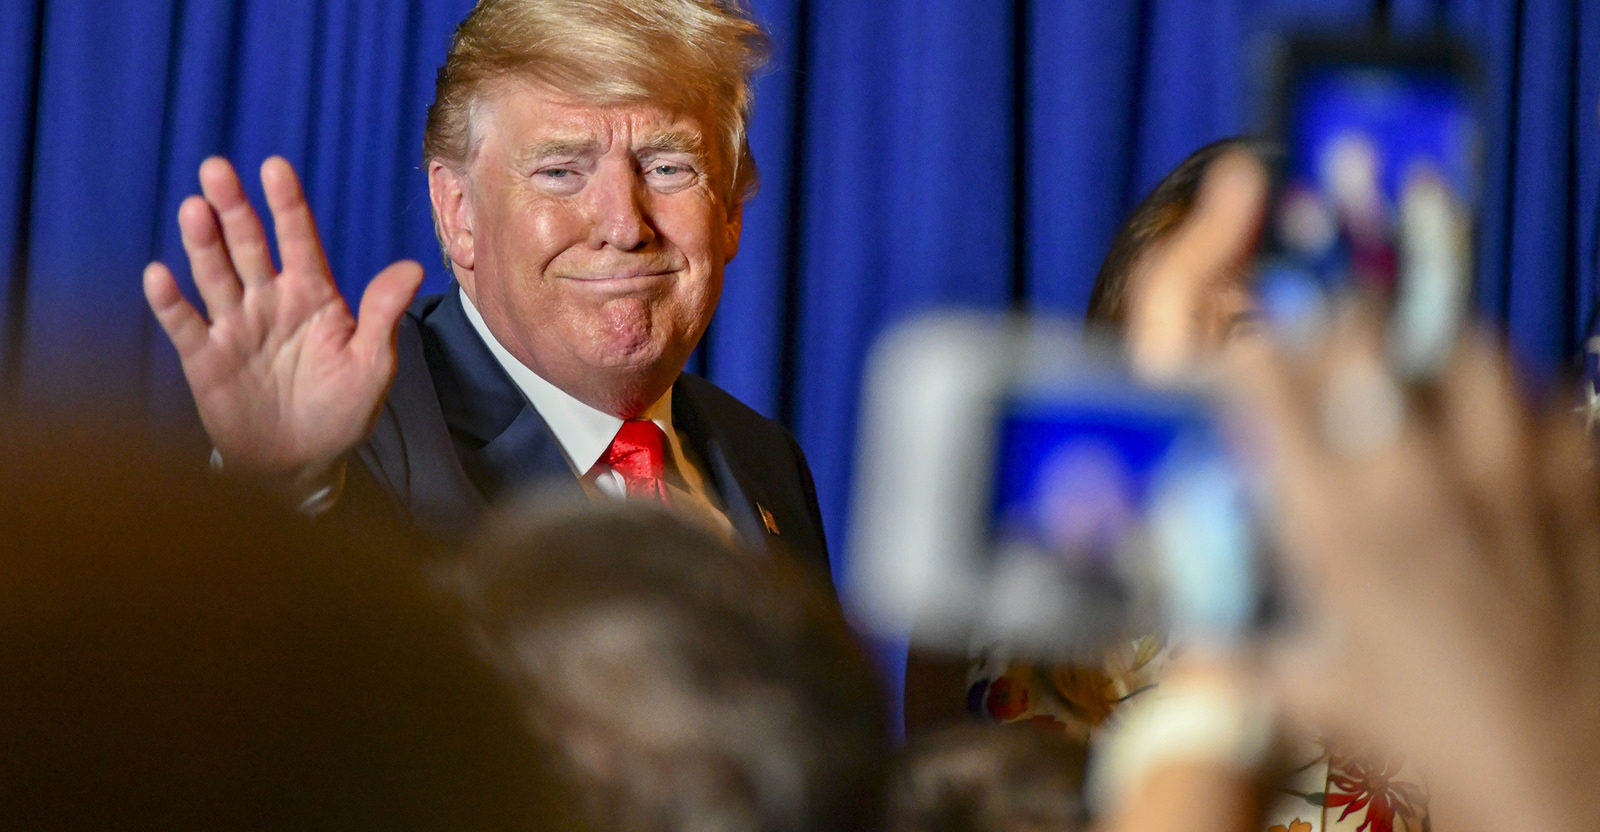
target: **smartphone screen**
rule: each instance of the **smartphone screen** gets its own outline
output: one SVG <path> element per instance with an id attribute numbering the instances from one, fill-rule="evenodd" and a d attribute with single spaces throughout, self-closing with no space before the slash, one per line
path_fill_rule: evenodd
<path id="1" fill-rule="evenodd" d="M 1031 609 L 1034 627 L 1059 615 L 1061 631 L 1053 643 L 1089 650 L 1144 636 L 1233 643 L 1249 635 L 1260 622 L 1261 586 L 1248 501 L 1206 404 L 1196 397 L 1143 390 L 1126 381 L 1122 386 L 1085 386 L 1013 397 L 1001 406 L 994 468 L 991 549 L 995 609 Z"/>
<path id="2" fill-rule="evenodd" d="M 1391 353 L 1403 371 L 1424 375 L 1442 363 L 1466 319 L 1471 298 L 1471 226 L 1478 198 L 1482 153 L 1474 72 L 1465 52 L 1453 45 L 1290 41 L 1279 53 L 1274 131 L 1285 152 L 1275 182 L 1262 269 L 1263 295 L 1270 311 L 1273 292 L 1288 286 L 1313 286 L 1324 292 L 1356 288 L 1385 302 L 1391 319 Z"/>

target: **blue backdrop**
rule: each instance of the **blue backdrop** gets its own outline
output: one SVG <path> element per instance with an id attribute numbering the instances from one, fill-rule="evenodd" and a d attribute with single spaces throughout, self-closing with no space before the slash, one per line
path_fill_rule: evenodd
<path id="1" fill-rule="evenodd" d="M 860 368 L 869 343 L 891 321 L 946 303 L 1080 312 L 1110 234 L 1138 196 L 1193 147 L 1252 125 L 1249 60 L 1253 32 L 1288 25 L 1357 30 L 1379 16 L 1400 33 L 1446 28 L 1480 47 L 1488 90 L 1488 165 L 1480 250 L 1482 307 L 1504 321 L 1528 361 L 1551 366 L 1576 350 L 1595 302 L 1597 191 L 1600 186 L 1600 4 L 1583 0 L 902 0 L 753 0 L 779 45 L 773 70 L 761 80 L 752 140 L 766 183 L 746 214 L 742 252 L 731 268 L 721 312 L 694 366 L 757 408 L 790 424 L 810 454 L 834 548 L 846 538 Z M 8 403 L 86 402 L 165 431 L 192 430 L 193 418 L 173 352 L 145 308 L 138 275 L 151 258 L 184 268 L 174 215 L 206 154 L 226 154 L 247 171 L 277 152 L 301 169 L 337 276 L 352 297 L 383 264 L 406 256 L 430 265 L 429 289 L 447 281 L 434 244 L 419 157 L 423 113 L 452 28 L 471 0 L 10 0 L 0 5 L 0 356 L 0 391 Z"/>

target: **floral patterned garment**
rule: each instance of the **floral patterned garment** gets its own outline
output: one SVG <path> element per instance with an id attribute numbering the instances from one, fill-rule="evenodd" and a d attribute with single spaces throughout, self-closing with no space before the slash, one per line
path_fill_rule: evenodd
<path id="1" fill-rule="evenodd" d="M 1144 637 L 1107 652 L 1100 667 L 1081 665 L 1041 665 L 1013 663 L 1001 648 L 991 646 L 979 651 L 968 672 L 967 711 L 991 721 L 1004 723 L 1030 721 L 1085 742 L 1108 720 L 1118 704 L 1154 686 L 1168 653 L 1157 639 Z"/>
<path id="2" fill-rule="evenodd" d="M 1070 667 L 1012 663 L 999 648 L 981 649 L 968 670 L 967 710 L 985 719 L 1000 723 L 1029 722 L 1091 744 L 1096 734 L 1113 719 L 1118 705 L 1154 687 L 1170 656 L 1158 640 L 1145 637 L 1107 653 L 1101 667 Z M 1427 796 L 1418 779 L 1397 760 L 1372 757 L 1348 757 L 1330 753 L 1319 743 L 1303 742 L 1293 755 L 1301 762 L 1283 776 L 1278 795 L 1266 811 L 1266 832 L 1428 832 Z"/>
<path id="3" fill-rule="evenodd" d="M 1269 832 L 1428 832 L 1427 795 L 1420 782 L 1398 759 L 1377 756 L 1347 757 L 1307 744 L 1309 761 L 1288 773 L 1282 781 L 1278 799 L 1268 808 Z"/>

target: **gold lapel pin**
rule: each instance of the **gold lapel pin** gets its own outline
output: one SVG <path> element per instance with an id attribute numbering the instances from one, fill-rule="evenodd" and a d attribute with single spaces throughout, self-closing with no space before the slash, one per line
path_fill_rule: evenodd
<path id="1" fill-rule="evenodd" d="M 760 515 L 766 531 L 771 535 L 776 536 L 780 534 L 778 526 L 772 513 L 765 507 L 757 502 L 756 507 Z"/>

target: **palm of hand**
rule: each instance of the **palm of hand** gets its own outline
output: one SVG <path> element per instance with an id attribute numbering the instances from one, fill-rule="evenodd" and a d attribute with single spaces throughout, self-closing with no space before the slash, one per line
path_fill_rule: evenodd
<path id="1" fill-rule="evenodd" d="M 338 454 L 362 439 L 372 408 L 387 386 L 393 363 L 380 356 L 356 356 L 349 343 L 357 324 L 341 297 L 318 287 L 284 285 L 311 281 L 285 273 L 277 277 L 275 289 L 248 293 L 236 313 L 214 319 L 206 347 L 185 359 L 185 371 L 209 434 L 225 460 L 254 470 L 295 469 Z"/>
<path id="2" fill-rule="evenodd" d="M 263 165 L 262 179 L 271 207 L 284 266 L 280 273 L 273 268 L 261 225 L 230 166 L 218 158 L 204 163 L 200 175 L 205 197 L 190 197 L 179 210 L 179 221 L 195 281 L 211 319 L 208 323 L 180 294 L 169 270 L 153 263 L 144 276 L 147 298 L 178 352 L 207 433 L 229 467 L 277 480 L 306 482 L 326 471 L 365 437 L 394 373 L 393 335 L 399 316 L 421 279 L 421 268 L 412 262 L 395 263 L 376 276 L 364 294 L 360 321 L 353 317 L 329 274 L 308 208 L 289 164 L 274 158 Z"/>

